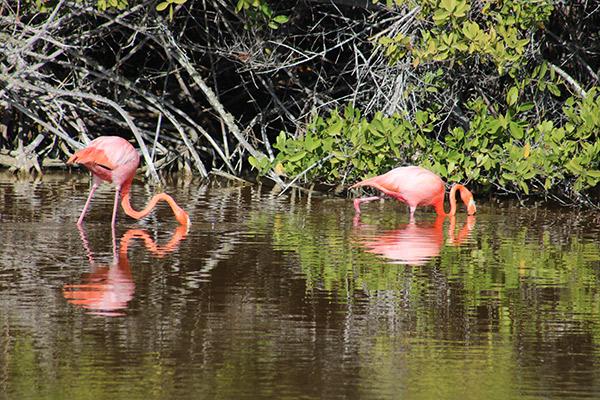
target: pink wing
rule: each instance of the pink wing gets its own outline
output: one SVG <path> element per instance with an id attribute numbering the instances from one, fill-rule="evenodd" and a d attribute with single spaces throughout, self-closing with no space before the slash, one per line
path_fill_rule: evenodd
<path id="1" fill-rule="evenodd" d="M 102 179 L 110 182 L 121 183 L 127 179 L 132 177 L 139 164 L 139 155 L 133 146 L 126 140 L 120 137 L 114 136 L 103 136 L 95 139 L 85 148 L 76 152 L 67 162 L 69 164 L 75 163 L 82 164 L 94 174 Z"/>

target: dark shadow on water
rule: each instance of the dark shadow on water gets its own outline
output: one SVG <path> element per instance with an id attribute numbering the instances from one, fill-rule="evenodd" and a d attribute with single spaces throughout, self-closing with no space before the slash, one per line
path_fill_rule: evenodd
<path id="1" fill-rule="evenodd" d="M 387 259 L 393 264 L 422 265 L 439 255 L 444 245 L 444 223 L 446 218 L 438 216 L 433 222 L 416 223 L 413 219 L 408 224 L 402 225 L 396 229 L 365 235 L 360 239 L 361 244 L 365 247 L 367 252 L 379 255 Z M 449 217 L 449 223 L 447 233 L 446 244 L 453 246 L 459 246 L 468 238 L 475 226 L 476 216 L 468 216 L 460 231 L 456 234 L 456 217 Z M 364 230 L 372 227 L 361 223 L 359 218 L 355 217 L 354 226 L 360 230 Z"/>
<path id="2" fill-rule="evenodd" d="M 142 239 L 146 249 L 156 257 L 161 258 L 176 250 L 182 240 L 186 237 L 188 228 L 184 226 L 178 226 L 173 232 L 171 239 L 164 245 L 158 245 L 145 229 L 129 229 L 120 237 L 118 249 L 114 235 L 112 238 L 113 260 L 110 265 L 95 262 L 84 227 L 78 226 L 82 242 L 88 257 L 92 272 L 85 275 L 80 284 L 64 284 L 62 293 L 69 303 L 86 309 L 89 314 L 105 316 L 124 316 L 128 303 L 132 300 L 135 290 L 135 285 L 132 275 L 128 257 L 128 249 L 134 239 Z"/>

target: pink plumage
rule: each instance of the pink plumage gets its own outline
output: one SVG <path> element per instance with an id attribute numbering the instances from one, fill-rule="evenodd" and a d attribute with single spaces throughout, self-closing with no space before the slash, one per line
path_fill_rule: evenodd
<path id="1" fill-rule="evenodd" d="M 456 211 L 456 201 L 454 197 L 456 190 L 460 191 L 461 198 L 467 207 L 469 215 L 475 214 L 476 209 L 472 194 L 463 185 L 453 184 L 450 195 L 451 211 L 447 214 L 444 210 L 445 184 L 439 176 L 424 168 L 417 166 L 397 167 L 387 173 L 355 183 L 351 188 L 370 186 L 399 201 L 405 203 L 410 207 L 411 217 L 413 216 L 417 206 L 433 206 L 439 215 L 454 215 Z M 355 212 L 360 213 L 360 203 L 380 199 L 380 196 L 354 199 Z"/>
<path id="2" fill-rule="evenodd" d="M 67 162 L 69 164 L 77 163 L 83 165 L 92 172 L 92 174 L 107 182 L 115 183 L 117 185 L 122 185 L 128 180 L 132 180 L 139 165 L 140 158 L 138 153 L 132 145 L 126 140 L 120 137 L 114 136 L 104 136 L 92 140 L 87 147 L 74 153 Z"/>
<path id="3" fill-rule="evenodd" d="M 115 184 L 116 188 L 115 200 L 112 219 L 112 227 L 115 227 L 119 196 L 123 195 L 121 204 L 127 215 L 137 219 L 143 218 L 152 210 L 158 201 L 166 201 L 171 207 L 178 222 L 183 225 L 189 225 L 190 221 L 187 213 L 177 205 L 175 201 L 169 195 L 162 193 L 154 196 L 144 210 L 138 212 L 132 208 L 130 202 L 130 190 L 140 159 L 138 152 L 127 140 L 116 136 L 103 136 L 95 139 L 85 148 L 76 152 L 68 159 L 67 164 L 79 163 L 85 166 L 93 174 L 93 184 L 82 212 L 77 223 L 81 225 L 95 191 L 99 185 L 103 181 Z"/>

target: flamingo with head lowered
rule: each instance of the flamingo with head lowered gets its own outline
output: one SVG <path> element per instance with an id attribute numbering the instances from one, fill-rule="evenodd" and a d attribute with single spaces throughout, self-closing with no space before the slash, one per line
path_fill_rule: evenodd
<path id="1" fill-rule="evenodd" d="M 351 188 L 370 186 L 399 201 L 407 204 L 410 208 L 410 215 L 412 219 L 417 206 L 433 206 L 437 214 L 441 216 L 452 216 L 456 214 L 456 201 L 455 194 L 458 189 L 461 199 L 467 207 L 467 213 L 471 215 L 475 214 L 476 208 L 472 193 L 464 185 L 454 184 L 450 189 L 450 210 L 447 214 L 444 209 L 445 185 L 442 179 L 434 173 L 424 168 L 417 166 L 405 166 L 396 168 L 382 175 L 370 178 L 354 184 Z M 381 199 L 382 195 L 363 198 L 354 199 L 354 206 L 356 213 L 360 213 L 360 203 Z"/>
<path id="2" fill-rule="evenodd" d="M 130 203 L 130 191 L 132 182 L 139 164 L 139 154 L 127 140 L 116 136 L 104 136 L 92 140 L 87 147 L 78 151 L 71 156 L 66 163 L 70 165 L 75 163 L 84 165 L 93 175 L 93 184 L 77 224 L 81 226 L 94 193 L 99 185 L 104 181 L 115 184 L 116 188 L 112 219 L 112 226 L 114 231 L 119 198 L 121 197 L 121 204 L 126 214 L 136 219 L 140 219 L 148 215 L 159 201 L 166 201 L 171 208 L 178 222 L 182 225 L 188 226 L 190 222 L 189 216 L 175 201 L 172 197 L 165 193 L 161 193 L 154 196 L 143 210 L 139 211 L 134 210 Z"/>

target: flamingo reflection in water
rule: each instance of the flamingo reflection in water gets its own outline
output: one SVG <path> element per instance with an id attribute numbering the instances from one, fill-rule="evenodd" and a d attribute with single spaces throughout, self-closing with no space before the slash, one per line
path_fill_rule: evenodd
<path id="1" fill-rule="evenodd" d="M 386 231 L 373 237 L 366 237 L 361 241 L 367 252 L 379 255 L 388 259 L 393 263 L 419 266 L 426 264 L 429 260 L 439 255 L 444 244 L 444 234 L 443 229 L 445 218 L 439 215 L 433 223 L 417 224 L 413 218 L 406 225 L 393 230 Z M 468 216 L 460 231 L 456 235 L 456 217 L 450 216 L 446 244 L 457 246 L 464 242 L 470 234 L 475 225 L 475 216 Z M 355 217 L 355 226 L 360 227 L 359 219 Z"/>
<path id="2" fill-rule="evenodd" d="M 127 307 L 128 302 L 134 297 L 135 286 L 128 259 L 128 251 L 130 243 L 134 239 L 143 239 L 144 246 L 156 257 L 161 258 L 177 249 L 181 241 L 187 236 L 188 226 L 180 225 L 175 230 L 169 242 L 162 246 L 157 245 L 145 229 L 130 229 L 124 233 L 119 242 L 118 254 L 115 240 L 113 236 L 113 260 L 112 265 L 99 264 L 94 261 L 93 254 L 90 249 L 84 227 L 78 226 L 81 238 L 93 271 L 83 277 L 83 283 L 77 284 L 64 284 L 62 293 L 69 303 L 89 310 L 89 314 L 108 316 L 121 316 L 126 314 L 122 311 Z"/>

